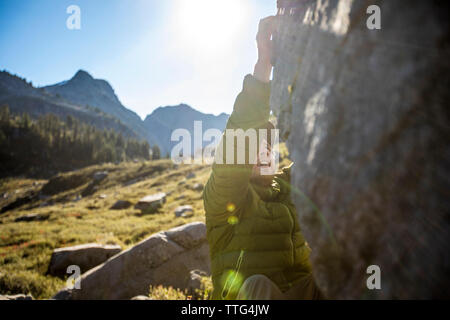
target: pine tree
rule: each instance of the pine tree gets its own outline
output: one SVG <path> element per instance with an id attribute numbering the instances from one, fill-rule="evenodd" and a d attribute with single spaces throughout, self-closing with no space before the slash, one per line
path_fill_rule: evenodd
<path id="1" fill-rule="evenodd" d="M 161 158 L 161 154 L 159 146 L 155 144 L 152 148 L 152 160 L 159 160 Z"/>

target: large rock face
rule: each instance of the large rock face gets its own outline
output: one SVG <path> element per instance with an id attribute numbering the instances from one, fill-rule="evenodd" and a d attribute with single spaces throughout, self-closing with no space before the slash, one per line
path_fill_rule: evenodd
<path id="1" fill-rule="evenodd" d="M 271 107 L 279 117 L 280 136 L 286 138 L 292 159 L 295 163 L 292 180 L 293 194 L 304 234 L 313 250 L 311 258 L 317 283 L 329 298 L 416 298 L 449 297 L 449 255 L 450 161 L 449 138 L 450 134 L 449 89 L 449 26 L 447 1 L 407 1 L 317 1 L 305 0 L 298 15 L 280 19 L 279 33 L 276 38 L 274 79 L 272 88 Z M 369 30 L 366 26 L 367 6 L 376 3 L 381 9 L 381 30 Z M 381 290 L 367 290 L 368 265 L 378 265 L 381 270 Z"/>
<path id="2" fill-rule="evenodd" d="M 81 289 L 75 290 L 64 290 L 56 294 L 55 299 L 80 299 L 84 300 L 97 299 L 129 299 L 141 295 L 148 295 L 150 285 L 157 285 L 170 286 L 183 289 L 188 288 L 191 281 L 190 271 L 197 269 L 210 273 L 209 248 L 206 241 L 206 227 L 204 223 L 194 222 L 170 230 L 152 235 L 135 246 L 123 252 L 97 267 L 84 274 L 81 279 Z"/>

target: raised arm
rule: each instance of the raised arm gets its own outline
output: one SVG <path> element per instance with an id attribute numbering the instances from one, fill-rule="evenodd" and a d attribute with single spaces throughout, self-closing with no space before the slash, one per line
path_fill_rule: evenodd
<path id="1" fill-rule="evenodd" d="M 269 106 L 270 92 L 270 78 L 272 67 L 271 63 L 272 45 L 271 37 L 273 30 L 273 25 L 274 17 L 269 17 L 261 20 L 257 37 L 258 51 L 258 60 L 255 66 L 254 74 L 245 76 L 242 92 L 238 96 L 235 103 L 233 111 L 228 121 L 226 129 L 241 129 L 245 131 L 249 129 L 256 129 L 265 128 L 269 119 L 270 110 Z M 206 214 L 208 219 L 212 219 L 218 223 L 225 223 L 231 211 L 239 210 L 246 198 L 250 179 L 254 165 L 249 163 L 243 164 L 226 164 L 225 160 L 221 163 L 215 162 L 212 167 L 212 172 L 204 191 L 203 195 Z M 223 145 L 226 136 L 224 132 L 220 145 Z M 245 152 L 248 153 L 248 145 Z"/>

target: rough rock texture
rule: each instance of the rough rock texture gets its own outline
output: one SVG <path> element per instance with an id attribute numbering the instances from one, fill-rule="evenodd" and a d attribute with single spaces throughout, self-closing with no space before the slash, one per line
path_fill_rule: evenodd
<path id="1" fill-rule="evenodd" d="M 111 257 L 115 255 L 121 251 L 121 247 L 117 245 L 102 245 L 94 243 L 87 244 L 70 247 L 55 249 L 52 254 L 51 260 L 49 265 L 48 274 L 61 277 L 67 276 L 67 267 L 71 265 L 75 265 L 80 266 L 81 272 L 85 272 L 92 268 L 101 264 Z"/>
<path id="2" fill-rule="evenodd" d="M 449 255 L 450 161 L 449 138 L 450 134 L 449 83 L 449 33 L 448 3 L 444 1 L 351 1 L 305 0 L 303 10 L 296 15 L 281 18 L 275 48 L 275 64 L 271 103 L 272 108 L 278 116 L 280 136 L 286 139 L 291 157 L 295 164 L 292 175 L 293 193 L 304 235 L 313 250 L 311 258 L 317 283 L 329 298 L 416 298 L 449 297 L 450 263 Z M 381 290 L 368 290 L 366 268 L 373 263 L 381 268 Z M 381 30 L 369 30 L 366 26 L 368 6 L 373 4 L 381 8 Z"/>
<path id="3" fill-rule="evenodd" d="M 155 234 L 136 245 L 86 273 L 81 277 L 81 290 L 63 290 L 56 295 L 54 299 L 128 299 L 141 295 L 148 295 L 149 285 L 160 285 L 183 289 L 187 288 L 191 279 L 190 271 L 196 269 L 210 273 L 209 248 L 206 241 L 206 227 L 204 223 L 194 222 L 167 231 Z"/>

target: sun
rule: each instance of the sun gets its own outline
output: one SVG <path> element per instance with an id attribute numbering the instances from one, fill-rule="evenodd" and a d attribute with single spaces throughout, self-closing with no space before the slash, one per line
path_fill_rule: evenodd
<path id="1" fill-rule="evenodd" d="M 232 46 L 235 39 L 244 25 L 247 14 L 248 6 L 247 2 L 242 0 L 177 0 L 174 9 L 174 23 L 176 27 L 176 32 L 182 42 L 186 45 L 208 54 L 211 54 L 215 52 Z"/>

